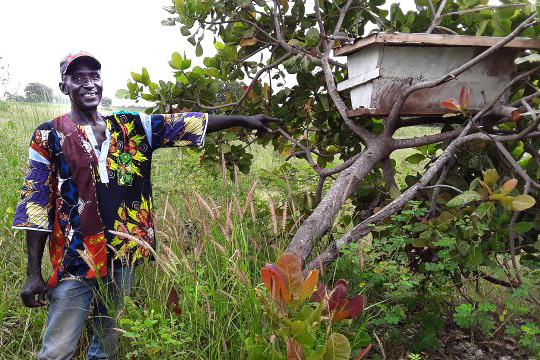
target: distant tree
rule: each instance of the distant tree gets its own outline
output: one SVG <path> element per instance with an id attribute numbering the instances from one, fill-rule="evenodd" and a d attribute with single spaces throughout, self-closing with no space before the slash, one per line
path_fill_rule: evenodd
<path id="1" fill-rule="evenodd" d="M 101 101 L 101 105 L 104 107 L 111 107 L 112 105 L 112 99 L 108 97 L 103 97 Z"/>
<path id="2" fill-rule="evenodd" d="M 12 94 L 6 91 L 4 95 L 5 95 L 5 99 L 8 101 L 19 102 L 23 102 L 26 100 L 24 96 L 19 95 L 15 94 Z"/>
<path id="3" fill-rule="evenodd" d="M 25 94 L 27 101 L 34 102 L 52 102 L 54 98 L 53 89 L 46 85 L 37 82 L 35 83 L 29 83 L 24 89 Z"/>

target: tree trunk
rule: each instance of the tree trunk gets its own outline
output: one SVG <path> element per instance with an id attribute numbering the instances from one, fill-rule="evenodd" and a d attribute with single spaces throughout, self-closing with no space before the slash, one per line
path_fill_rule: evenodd
<path id="1" fill-rule="evenodd" d="M 305 261 L 310 254 L 315 241 L 321 239 L 332 225 L 339 211 L 346 200 L 356 189 L 360 180 L 364 178 L 384 157 L 388 156 L 390 150 L 385 147 L 384 142 L 381 138 L 379 141 L 374 141 L 349 168 L 341 172 L 329 190 L 310 216 L 305 220 L 298 230 L 288 246 L 287 251 L 298 254 Z"/>

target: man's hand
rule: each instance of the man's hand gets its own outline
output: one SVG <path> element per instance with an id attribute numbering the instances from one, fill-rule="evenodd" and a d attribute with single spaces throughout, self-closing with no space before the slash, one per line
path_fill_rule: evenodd
<path id="1" fill-rule="evenodd" d="M 219 115 L 209 114 L 208 119 L 207 132 L 210 133 L 234 127 L 244 127 L 244 128 L 257 130 L 257 136 L 263 135 L 274 130 L 272 130 L 267 126 L 271 123 L 276 123 L 280 126 L 284 121 L 262 114 L 250 116 L 236 115 Z"/>
<path id="2" fill-rule="evenodd" d="M 42 276 L 41 269 L 42 256 L 49 233 L 47 232 L 31 230 L 27 230 L 26 235 L 26 240 L 28 257 L 27 272 L 27 280 L 21 290 L 21 297 L 25 306 L 30 307 L 38 307 L 46 305 L 46 295 L 48 288 Z"/>
<path id="3" fill-rule="evenodd" d="M 257 136 L 261 136 L 267 133 L 273 131 L 267 126 L 271 123 L 275 123 L 279 125 L 283 124 L 283 121 L 277 118 L 270 117 L 264 114 L 257 114 L 259 115 L 246 116 L 244 128 L 253 129 L 257 130 Z"/>
<path id="4" fill-rule="evenodd" d="M 46 295 L 48 290 L 47 286 L 41 275 L 36 275 L 34 276 L 28 277 L 26 282 L 23 286 L 21 290 L 21 297 L 24 305 L 31 308 L 36 307 L 47 305 L 46 299 Z"/>

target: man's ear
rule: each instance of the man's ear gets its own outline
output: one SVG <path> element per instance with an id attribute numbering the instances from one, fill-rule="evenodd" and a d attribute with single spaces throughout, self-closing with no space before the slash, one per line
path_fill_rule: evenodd
<path id="1" fill-rule="evenodd" d="M 59 81 L 59 88 L 62 93 L 66 95 L 68 95 L 67 90 L 66 91 L 63 79 L 60 83 Z"/>

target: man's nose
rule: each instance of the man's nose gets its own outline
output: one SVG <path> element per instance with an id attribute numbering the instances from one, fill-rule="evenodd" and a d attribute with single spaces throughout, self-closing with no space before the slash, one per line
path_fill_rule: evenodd
<path id="1" fill-rule="evenodd" d="M 86 87 L 94 87 L 94 81 L 89 77 L 85 77 L 84 79 L 83 86 Z"/>

